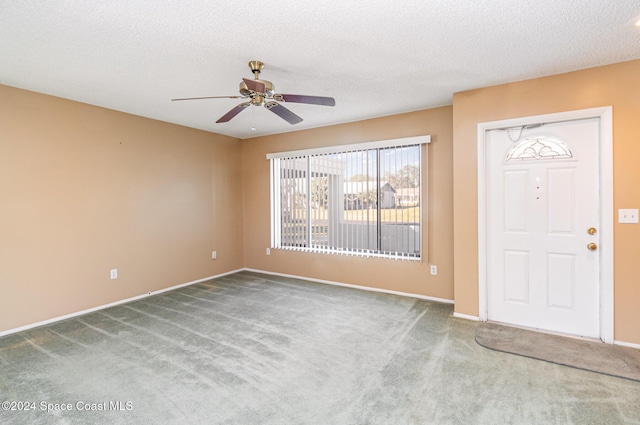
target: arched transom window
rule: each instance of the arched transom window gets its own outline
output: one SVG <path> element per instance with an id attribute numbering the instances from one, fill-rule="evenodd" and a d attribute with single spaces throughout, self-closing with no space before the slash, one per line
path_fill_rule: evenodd
<path id="1" fill-rule="evenodd" d="M 557 138 L 545 136 L 533 136 L 525 139 L 515 144 L 508 152 L 506 158 L 506 162 L 536 160 L 547 160 L 570 159 L 574 156 L 571 150 L 564 141 Z"/>

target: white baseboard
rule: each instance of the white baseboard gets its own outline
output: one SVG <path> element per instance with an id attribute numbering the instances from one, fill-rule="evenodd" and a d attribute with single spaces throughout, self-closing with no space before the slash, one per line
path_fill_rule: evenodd
<path id="1" fill-rule="evenodd" d="M 477 316 L 473 316 L 455 312 L 453 313 L 453 317 L 459 318 L 467 320 L 476 321 L 480 321 L 479 317 Z"/>
<path id="2" fill-rule="evenodd" d="M 640 349 L 640 344 L 624 342 L 625 341 L 620 341 L 614 340 L 614 344 L 617 345 L 629 347 L 633 348 Z"/>
<path id="3" fill-rule="evenodd" d="M 252 272 L 278 276 L 308 280 L 313 282 L 357 289 L 373 292 L 385 293 L 402 296 L 449 304 L 454 304 L 453 300 L 446 299 L 415 294 L 383 289 L 345 283 L 333 281 L 318 279 L 302 276 L 279 273 L 249 268 L 246 268 L 242 270 Z"/>
<path id="4" fill-rule="evenodd" d="M 425 300 L 449 304 L 454 304 L 454 300 L 440 298 L 396 291 L 350 284 L 295 275 L 273 272 L 249 268 L 242 268 L 180 284 L 114 302 L 42 321 L 3 331 L 0 331 L 0 337 L 41 326 L 90 313 L 165 292 L 224 276 L 244 271 L 254 272 L 259 273 L 278 276 L 308 280 L 314 282 L 374 292 L 384 293 Z M 454 312 L 453 317 L 474 321 L 480 321 L 479 317 Z M 615 340 L 613 344 L 617 345 L 640 349 L 640 344 L 626 342 Z"/>
<path id="5" fill-rule="evenodd" d="M 239 269 L 212 276 L 173 286 L 155 291 L 150 291 L 146 293 L 107 304 L 80 311 L 34 323 L 26 325 L 16 328 L 3 331 L 0 331 L 0 337 L 37 327 L 90 313 L 100 310 L 115 306 L 133 301 L 180 288 L 227 275 L 236 273 L 241 271 L 244 269 Z"/>

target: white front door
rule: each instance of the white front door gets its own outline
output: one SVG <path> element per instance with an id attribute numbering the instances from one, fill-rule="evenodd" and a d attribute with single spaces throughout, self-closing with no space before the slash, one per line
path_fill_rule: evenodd
<path id="1" fill-rule="evenodd" d="M 600 338 L 599 300 L 600 286 L 599 275 L 600 259 L 598 247 L 600 230 L 599 147 L 599 117 L 546 124 L 535 128 L 488 131 L 487 138 L 487 315 L 489 320 L 569 334 Z"/>

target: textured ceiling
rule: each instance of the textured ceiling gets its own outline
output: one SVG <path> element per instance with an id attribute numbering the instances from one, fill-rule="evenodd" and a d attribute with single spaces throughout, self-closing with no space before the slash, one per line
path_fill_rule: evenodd
<path id="1" fill-rule="evenodd" d="M 365 119 L 450 104 L 454 92 L 640 58 L 640 29 L 632 24 L 640 13 L 639 0 L 532 0 L 528 1 L 498 0 L 370 0 L 366 2 L 349 0 L 275 0 L 271 1 L 187 0 L 95 0 L 77 1 L 7 0 L 0 2 L 0 83 L 230 136 L 245 138 Z M 252 78 L 247 62 L 259 59 L 266 64 L 260 78 L 273 82 L 277 92 L 335 97 L 336 107 L 286 104 L 305 121 L 292 126 L 264 108 L 250 107 L 228 123 L 216 124 L 216 120 L 242 100 L 228 99 L 170 102 L 175 97 L 237 95 L 241 77 Z"/>

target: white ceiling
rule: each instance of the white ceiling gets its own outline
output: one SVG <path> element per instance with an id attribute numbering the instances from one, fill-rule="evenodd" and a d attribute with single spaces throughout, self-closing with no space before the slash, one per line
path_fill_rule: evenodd
<path id="1" fill-rule="evenodd" d="M 365 119 L 451 104 L 454 92 L 640 58 L 640 29 L 632 25 L 640 14 L 639 0 L 368 0 L 242 0 L 84 0 L 4 0 L 0 2 L 0 83 L 230 136 L 244 138 Z M 277 92 L 335 97 L 336 107 L 295 104 L 285 105 L 305 120 L 293 126 L 263 108 L 250 107 L 228 123 L 218 124 L 214 121 L 243 100 L 225 99 L 171 102 L 174 97 L 236 95 L 242 77 L 253 78 L 247 64 L 252 59 L 266 63 L 260 78 L 274 82 Z"/>

